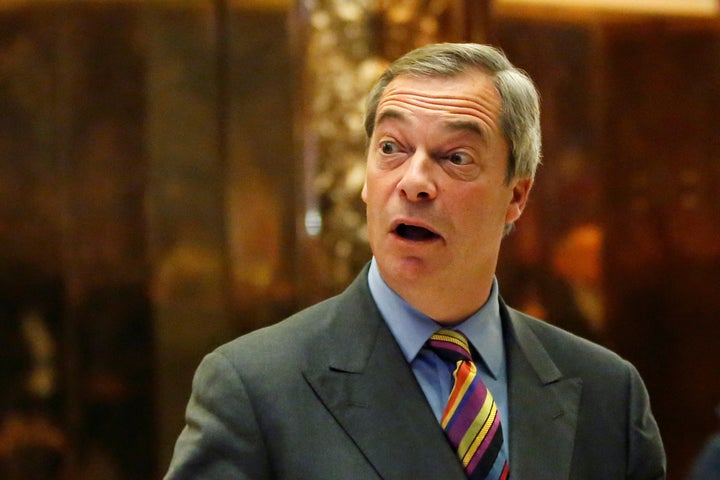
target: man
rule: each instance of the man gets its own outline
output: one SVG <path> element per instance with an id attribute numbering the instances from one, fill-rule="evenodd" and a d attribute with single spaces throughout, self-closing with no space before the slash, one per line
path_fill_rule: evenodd
<path id="1" fill-rule="evenodd" d="M 423 47 L 396 61 L 379 80 L 370 95 L 365 126 L 369 137 L 366 182 L 361 196 L 367 205 L 368 234 L 374 258 L 345 292 L 274 325 L 235 340 L 205 357 L 196 374 L 184 428 L 166 479 L 414 479 L 509 478 L 514 480 L 611 479 L 653 479 L 665 477 L 665 458 L 657 426 L 651 414 L 645 388 L 635 369 L 611 352 L 507 307 L 499 296 L 495 272 L 501 240 L 525 207 L 540 154 L 538 97 L 532 82 L 492 47 L 472 44 L 442 44 Z"/>

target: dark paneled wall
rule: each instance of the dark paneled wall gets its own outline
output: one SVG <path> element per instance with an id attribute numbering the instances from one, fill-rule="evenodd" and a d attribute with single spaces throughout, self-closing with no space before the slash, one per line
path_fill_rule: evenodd
<path id="1" fill-rule="evenodd" d="M 249 12 L 220 2 L 200 1 L 183 6 L 133 2 L 98 5 L 80 1 L 0 10 L 0 298 L 0 478 L 46 478 L 152 479 L 166 467 L 174 441 L 181 427 L 192 374 L 203 353 L 238 334 L 275 321 L 295 308 L 294 188 L 296 175 L 292 136 L 292 71 L 284 12 Z"/>
<path id="2" fill-rule="evenodd" d="M 530 72 L 542 93 L 545 157 L 527 216 L 520 221 L 517 235 L 508 239 L 501 275 L 509 301 L 539 310 L 547 318 L 611 347 L 638 366 L 646 382 L 668 452 L 671 478 L 682 478 L 707 437 L 719 427 L 714 409 L 720 401 L 720 356 L 717 349 L 720 332 L 720 201 L 718 195 L 720 165 L 718 125 L 720 115 L 720 31 L 709 23 L 639 18 L 620 22 L 589 20 L 571 22 L 507 20 L 497 23 L 497 39 L 513 60 Z M 577 308 L 592 295 L 596 295 L 601 329 L 588 329 L 590 317 L 581 308 L 567 309 L 574 298 Z M 559 254 L 576 262 L 574 276 L 563 272 Z M 574 232 L 577 256 L 559 246 L 568 242 L 568 232 Z M 579 274 L 593 271 L 597 276 L 593 284 Z M 590 270 L 587 259 L 595 255 L 598 266 Z M 599 244 L 590 243 L 593 231 Z"/>
<path id="3" fill-rule="evenodd" d="M 716 127 L 720 121 L 720 31 L 649 25 L 644 28 L 609 29 L 606 34 L 607 78 L 607 114 L 604 120 L 603 153 L 607 191 L 608 245 L 607 254 L 610 319 L 618 350 L 634 361 L 645 375 L 670 456 L 673 478 L 679 478 L 707 436 L 718 427 L 715 408 L 720 402 L 720 356 L 718 352 L 720 300 L 720 199 L 717 194 L 720 183 L 720 136 Z"/>

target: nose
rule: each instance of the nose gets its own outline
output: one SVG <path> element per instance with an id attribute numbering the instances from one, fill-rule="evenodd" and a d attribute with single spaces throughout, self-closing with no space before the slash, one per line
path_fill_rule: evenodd
<path id="1" fill-rule="evenodd" d="M 406 165 L 402 177 L 397 185 L 400 195 L 413 202 L 434 199 L 437 195 L 438 189 L 434 177 L 434 172 L 435 163 L 430 156 L 418 149 L 411 157 L 406 160 Z"/>

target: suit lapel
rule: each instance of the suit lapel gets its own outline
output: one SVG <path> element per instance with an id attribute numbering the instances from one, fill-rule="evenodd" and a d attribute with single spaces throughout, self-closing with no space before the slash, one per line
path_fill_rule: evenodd
<path id="1" fill-rule="evenodd" d="M 366 269 L 341 296 L 327 330 L 327 336 L 313 362 L 304 370 L 305 377 L 326 407 L 383 479 L 461 479 L 465 478 L 457 458 L 448 443 L 399 347 L 380 316 L 367 288 Z"/>
<path id="2" fill-rule="evenodd" d="M 527 323 L 518 312 L 503 307 L 503 315 L 508 363 L 508 382 L 510 417 L 510 463 L 513 480 L 562 480 L 570 478 L 570 469 L 575 436 L 582 383 L 580 379 L 564 377 Z"/>
<path id="3" fill-rule="evenodd" d="M 325 337 L 304 369 L 305 378 L 328 410 L 383 479 L 443 480 L 464 479 L 464 474 L 403 355 L 372 300 L 367 285 L 367 268 L 339 298 L 329 319 Z M 508 363 L 508 388 L 510 415 L 510 465 L 513 480 L 560 480 L 569 479 L 582 384 L 580 379 L 564 377 L 521 314 L 502 305 L 502 313 Z"/>

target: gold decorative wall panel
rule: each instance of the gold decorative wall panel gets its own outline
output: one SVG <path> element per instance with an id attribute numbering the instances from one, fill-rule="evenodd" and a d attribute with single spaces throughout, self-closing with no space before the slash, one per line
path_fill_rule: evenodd
<path id="1" fill-rule="evenodd" d="M 478 6 L 487 2 L 473 2 L 475 6 L 468 9 L 463 2 L 447 0 L 422 1 L 418 0 L 368 0 L 358 1 L 336 0 L 305 0 L 298 2 L 292 18 L 301 65 L 297 131 L 301 145 L 303 173 L 302 197 L 303 209 L 298 220 L 306 253 L 301 268 L 303 275 L 311 279 L 302 297 L 307 301 L 322 298 L 343 288 L 371 257 L 366 237 L 364 206 L 360 198 L 364 177 L 366 139 L 363 127 L 364 102 L 367 93 L 389 62 L 415 47 L 438 41 L 459 41 L 468 38 L 470 20 L 464 16 L 470 11 L 479 12 Z M 484 18 L 478 17 L 472 21 L 482 25 Z"/>

